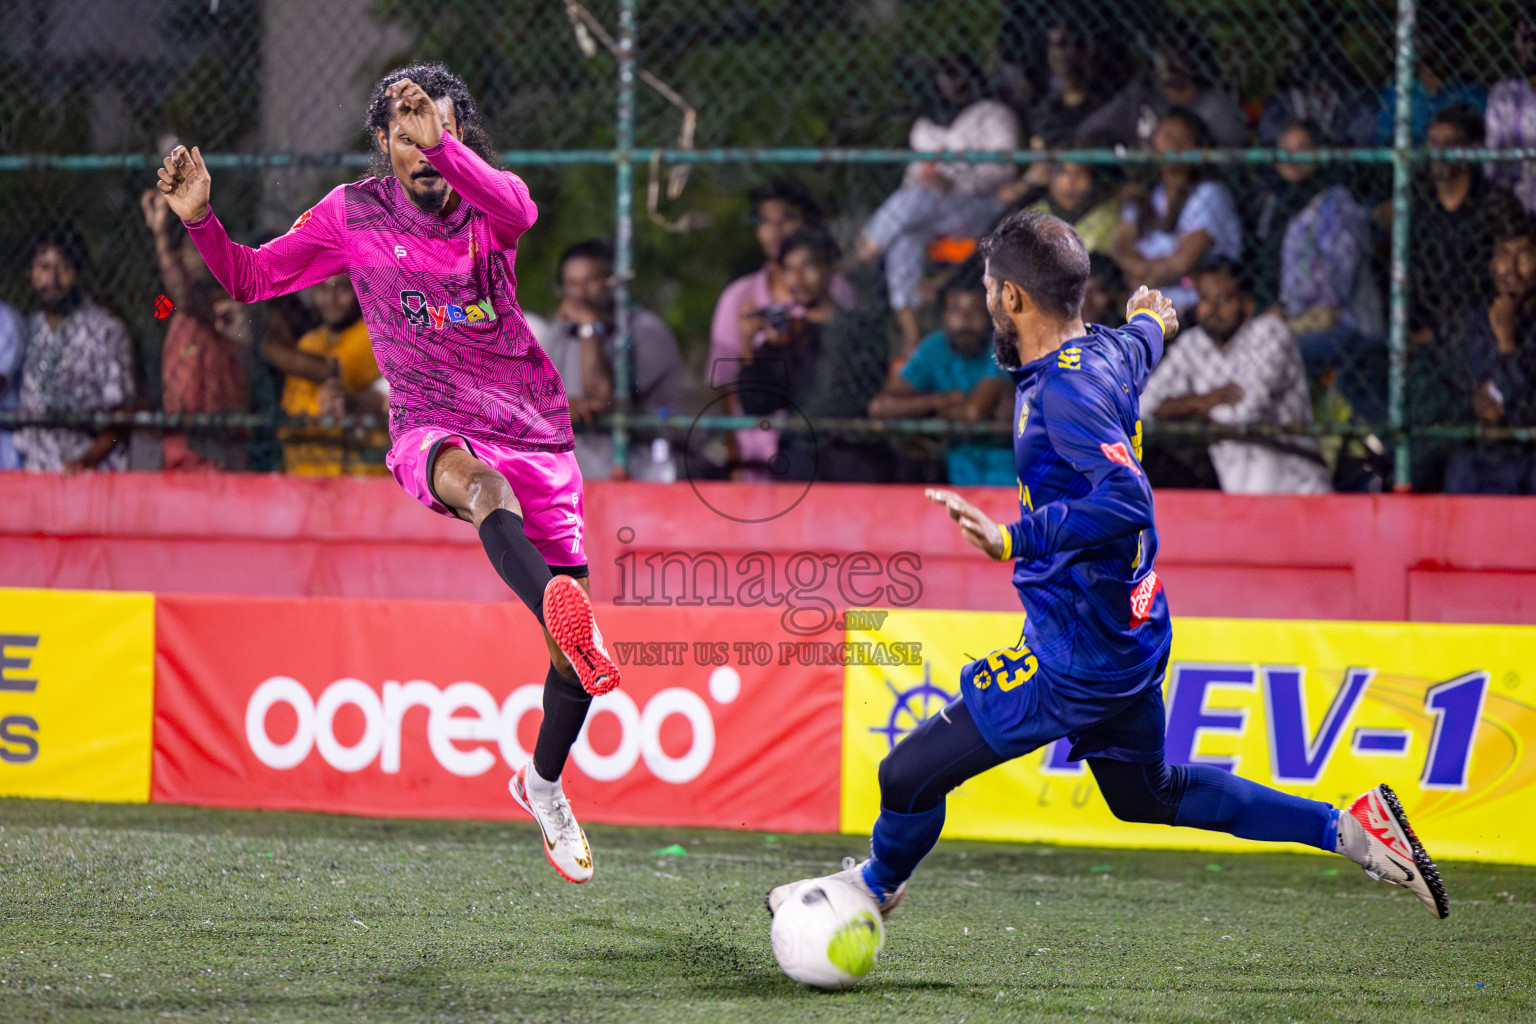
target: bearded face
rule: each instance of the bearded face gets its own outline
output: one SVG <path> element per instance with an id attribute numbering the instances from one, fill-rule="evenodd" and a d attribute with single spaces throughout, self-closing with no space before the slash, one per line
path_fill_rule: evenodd
<path id="1" fill-rule="evenodd" d="M 1018 368 L 1021 364 L 1019 349 L 1019 335 L 1016 327 L 1003 308 L 1003 285 L 987 273 L 984 278 L 987 300 L 987 309 L 993 324 L 993 340 L 994 356 L 998 365 L 1004 369 Z"/>

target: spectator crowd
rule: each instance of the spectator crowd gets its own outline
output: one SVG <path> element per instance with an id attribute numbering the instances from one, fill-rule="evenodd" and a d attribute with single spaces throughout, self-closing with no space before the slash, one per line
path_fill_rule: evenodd
<path id="1" fill-rule="evenodd" d="M 617 469 L 607 433 L 580 429 L 577 453 L 584 476 L 674 480 L 680 471 L 745 480 L 814 479 L 1011 485 L 1015 477 L 1008 440 L 969 427 L 1010 422 L 1014 389 L 992 358 L 991 323 L 975 241 L 1014 209 L 1044 209 L 1075 226 L 1092 258 L 1084 321 L 1120 324 L 1129 291 L 1144 283 L 1169 295 L 1185 325 L 1140 400 L 1149 435 L 1147 470 L 1156 483 L 1259 493 L 1375 489 L 1384 484 L 1388 370 L 1385 305 L 1392 212 L 1387 177 L 1304 158 L 1320 148 L 1390 144 L 1397 101 L 1393 87 L 1347 96 L 1329 79 L 1331 39 L 1256 101 L 1217 79 L 1208 42 L 1175 20 L 1139 69 L 1118 41 L 1067 18 L 1032 26 L 1031 61 L 1006 52 L 990 75 L 975 54 L 955 52 L 933 62 L 929 103 L 912 117 L 908 141 L 914 152 L 1122 149 L 1173 157 L 1196 150 L 1264 145 L 1298 157 L 1253 170 L 1173 159 L 1148 163 L 914 161 L 875 210 L 826 212 L 811 190 L 792 176 L 767 179 L 744 198 L 762 260 L 719 294 L 705 344 L 681 345 L 671 325 L 641 302 L 630 309 L 629 407 L 634 413 L 755 416 L 757 425 L 716 439 L 670 430 L 637 433 L 628 464 Z M 306 475 L 382 472 L 388 397 L 350 281 L 343 275 L 259 308 L 235 303 L 213 278 L 164 200 L 152 189 L 141 198 L 148 240 L 169 306 L 159 357 L 158 407 L 167 414 L 267 413 L 276 427 L 250 436 L 162 430 L 148 447 L 123 428 L 89 429 L 78 418 L 141 407 L 128 328 L 91 300 L 89 249 L 68 224 L 43 232 L 30 253 L 31 308 L 22 313 L 0 304 L 0 409 L 77 422 L 0 432 L 0 468 L 74 472 L 146 466 L 170 471 L 277 470 Z M 1536 428 L 1536 162 L 1431 159 L 1416 167 L 1410 202 L 1405 420 L 1412 425 Z M 1511 45 L 1523 75 L 1500 82 L 1463 81 L 1441 68 L 1436 47 L 1423 46 L 1409 103 L 1414 141 L 1431 149 L 1536 147 L 1536 14 L 1517 12 Z M 558 307 L 527 319 L 564 381 L 574 421 L 582 427 L 617 406 L 613 252 L 605 239 L 572 243 L 558 259 Z M 1412 488 L 1467 493 L 1536 493 L 1536 447 L 1494 434 L 1414 442 Z M 878 429 L 886 419 L 944 419 L 957 429 L 896 437 Z M 796 420 L 868 420 L 860 433 L 783 429 Z M 1203 423 L 1216 431 L 1165 430 L 1163 424 Z"/>

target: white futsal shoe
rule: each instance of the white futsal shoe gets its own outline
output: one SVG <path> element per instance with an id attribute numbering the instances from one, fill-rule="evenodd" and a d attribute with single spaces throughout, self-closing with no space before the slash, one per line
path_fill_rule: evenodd
<path id="1" fill-rule="evenodd" d="M 509 781 L 509 790 L 516 802 L 534 818 L 541 830 L 546 856 L 561 878 L 573 883 L 583 883 L 593 876 L 593 859 L 585 833 L 575 819 L 569 803 L 557 788 L 550 799 L 536 798 L 530 793 L 526 779 L 531 767 L 531 762 L 518 770 Z"/>
<path id="2" fill-rule="evenodd" d="M 834 874 L 780 885 L 771 889 L 764 898 L 771 917 L 795 889 L 804 884 L 829 879 L 836 879 L 853 885 L 871 897 L 879 907 L 882 918 L 889 916 L 905 895 L 906 883 L 902 883 L 894 892 L 881 897 L 876 894 L 864 876 L 864 867 L 869 861 L 855 862 L 854 858 L 846 856 L 843 860 L 843 870 Z"/>
<path id="3" fill-rule="evenodd" d="M 1441 919 L 1448 916 L 1448 898 L 1436 865 L 1414 833 L 1395 793 L 1384 783 L 1367 791 L 1340 812 L 1337 851 L 1363 867 L 1369 877 L 1411 890 L 1430 911 Z"/>

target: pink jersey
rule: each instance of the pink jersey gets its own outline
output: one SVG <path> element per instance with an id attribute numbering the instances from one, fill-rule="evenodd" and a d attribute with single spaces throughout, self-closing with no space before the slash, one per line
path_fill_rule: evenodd
<path id="1" fill-rule="evenodd" d="M 414 428 L 431 427 L 520 450 L 560 452 L 574 448 L 568 402 L 557 371 L 530 331 L 516 299 L 515 257 L 518 238 L 536 220 L 537 210 L 521 178 L 495 169 L 446 132 L 438 146 L 421 150 L 463 201 L 447 219 L 421 211 L 408 199 L 393 175 L 339 186 L 297 220 L 288 233 L 255 250 L 234 243 L 212 212 L 187 227 L 212 273 L 237 301 L 254 302 L 298 290 L 345 271 L 351 277 L 381 371 L 390 385 L 390 429 L 394 439 Z"/>

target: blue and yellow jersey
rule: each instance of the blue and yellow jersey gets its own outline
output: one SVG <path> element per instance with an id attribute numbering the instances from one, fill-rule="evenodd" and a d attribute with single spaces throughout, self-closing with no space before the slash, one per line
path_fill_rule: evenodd
<path id="1" fill-rule="evenodd" d="M 1146 676 L 1169 647 L 1171 632 L 1167 602 L 1153 569 L 1158 545 L 1151 488 L 1140 466 L 1142 434 L 1137 397 L 1163 353 L 1163 327 L 1155 315 L 1139 312 L 1120 330 L 1088 324 L 1087 334 L 1010 373 L 1016 385 L 1014 445 L 1021 511 L 1019 522 L 1003 525 L 1007 557 L 1015 559 L 1013 581 L 1025 609 L 1024 643 L 1057 679 L 1081 681 L 1098 696 L 1115 695 L 1118 681 L 1127 694 L 1146 688 Z"/>

